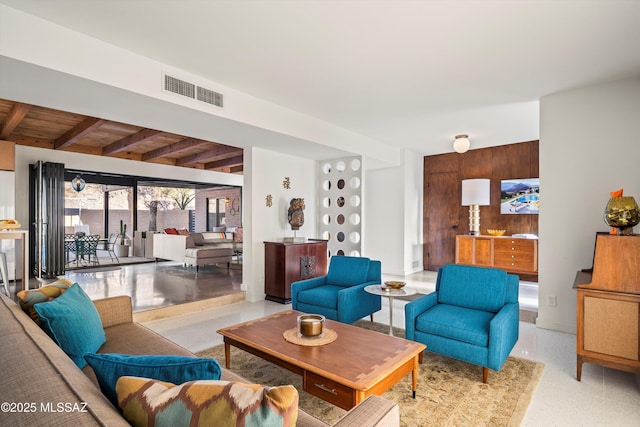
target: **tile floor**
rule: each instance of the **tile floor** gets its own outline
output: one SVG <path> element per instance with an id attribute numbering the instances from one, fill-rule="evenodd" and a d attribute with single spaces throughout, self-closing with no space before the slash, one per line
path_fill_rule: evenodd
<path id="1" fill-rule="evenodd" d="M 520 340 L 511 355 L 543 362 L 545 366 L 540 382 L 537 386 L 522 425 L 531 426 L 640 426 L 640 386 L 634 375 L 589 364 L 584 365 L 581 383 L 576 380 L 575 335 L 537 328 L 533 323 L 520 322 Z M 133 294 L 137 311 L 223 292 L 233 292 L 239 289 L 240 273 L 217 271 L 212 267 L 209 275 L 200 274 L 196 286 L 186 272 L 172 276 L 164 274 L 163 263 L 121 267 L 116 271 L 68 273 L 68 277 L 82 284 L 93 298 L 122 294 Z M 277 312 L 292 307 L 268 301 L 238 303 L 145 323 L 150 328 L 194 352 L 222 343 L 222 338 L 214 331 L 225 326 Z M 435 272 L 423 271 L 401 279 L 417 289 L 423 294 L 434 288 Z M 535 284 L 523 283 L 520 292 L 522 307 L 537 306 L 537 290 Z M 404 323 L 404 302 L 396 299 L 393 309 L 394 325 L 402 327 Z M 374 321 L 389 323 L 389 308 L 387 299 L 383 297 L 383 309 L 374 315 Z M 399 278 L 384 276 L 385 281 Z M 180 290 L 188 285 L 192 291 Z"/>

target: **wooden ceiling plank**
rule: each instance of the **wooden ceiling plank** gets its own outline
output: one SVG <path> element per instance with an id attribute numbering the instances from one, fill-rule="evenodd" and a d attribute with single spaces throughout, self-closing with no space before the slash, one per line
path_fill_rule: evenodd
<path id="1" fill-rule="evenodd" d="M 174 154 L 178 153 L 185 150 L 200 146 L 200 145 L 209 144 L 208 141 L 199 140 L 194 138 L 187 138 L 182 140 L 148 152 L 142 155 L 142 160 L 147 161 Z"/>
<path id="2" fill-rule="evenodd" d="M 12 107 L 2 125 L 0 129 L 0 139 L 3 140 L 9 139 L 9 135 L 10 136 L 32 107 L 32 105 L 16 102 Z"/>
<path id="3" fill-rule="evenodd" d="M 103 147 L 102 151 L 102 155 L 106 156 L 115 154 L 124 151 L 159 135 L 164 134 L 164 132 L 151 129 L 143 129 L 138 132 L 114 142 L 107 146 Z"/>
<path id="4" fill-rule="evenodd" d="M 203 167 L 208 170 L 217 168 L 237 166 L 243 164 L 243 156 L 242 155 L 238 156 L 206 163 Z"/>
<path id="5" fill-rule="evenodd" d="M 97 129 L 106 122 L 105 120 L 88 116 L 86 119 L 55 140 L 54 141 L 54 149 L 64 149 L 75 143 L 85 135 Z"/>
<path id="6" fill-rule="evenodd" d="M 235 147 L 228 146 L 220 145 L 213 149 L 209 150 L 199 153 L 183 157 L 176 160 L 176 166 L 182 166 L 189 165 L 195 163 L 203 163 L 215 159 L 223 158 L 228 157 L 232 155 L 242 154 L 242 149 Z"/>

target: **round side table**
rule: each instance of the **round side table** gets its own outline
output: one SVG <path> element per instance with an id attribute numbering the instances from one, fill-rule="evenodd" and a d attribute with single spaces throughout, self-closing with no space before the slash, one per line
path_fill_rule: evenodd
<path id="1" fill-rule="evenodd" d="M 389 327 L 390 325 L 389 335 L 393 337 L 393 305 L 394 297 L 405 296 L 409 296 L 417 293 L 416 289 L 404 287 L 400 289 L 391 289 L 393 290 L 382 289 L 381 285 L 369 285 L 364 288 L 365 291 L 372 294 L 387 297 L 389 298 L 389 304 L 390 316 Z"/>

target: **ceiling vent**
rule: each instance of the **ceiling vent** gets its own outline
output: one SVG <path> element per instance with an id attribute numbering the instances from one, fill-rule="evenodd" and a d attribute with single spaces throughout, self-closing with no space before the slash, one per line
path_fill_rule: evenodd
<path id="1" fill-rule="evenodd" d="M 164 78 L 163 87 L 165 91 L 171 92 L 219 107 L 223 107 L 223 94 L 214 91 L 194 84 L 167 74 L 164 74 Z"/>

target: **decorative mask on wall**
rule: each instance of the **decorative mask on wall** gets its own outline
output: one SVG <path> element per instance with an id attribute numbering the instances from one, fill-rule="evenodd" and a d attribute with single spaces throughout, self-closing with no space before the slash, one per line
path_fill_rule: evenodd
<path id="1" fill-rule="evenodd" d="M 290 200 L 290 205 L 288 211 L 288 221 L 291 226 L 292 230 L 299 230 L 304 223 L 304 212 L 305 206 L 303 198 L 294 198 Z"/>

